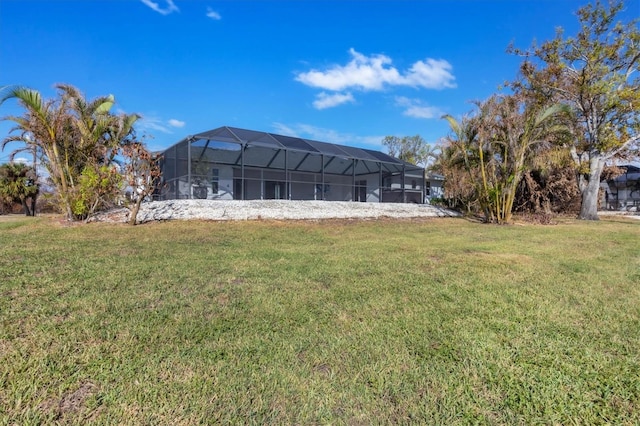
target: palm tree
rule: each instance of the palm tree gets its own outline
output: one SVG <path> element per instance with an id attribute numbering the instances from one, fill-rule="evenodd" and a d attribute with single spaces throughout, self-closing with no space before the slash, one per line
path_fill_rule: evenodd
<path id="1" fill-rule="evenodd" d="M 489 205 L 489 186 L 486 172 L 485 153 L 485 149 L 482 142 L 479 137 L 480 129 L 480 116 L 465 116 L 459 121 L 450 115 L 444 115 L 442 118 L 448 122 L 453 134 L 445 139 L 448 145 L 444 148 L 447 154 L 444 158 L 453 166 L 457 165 L 463 168 L 467 173 L 470 181 L 473 185 L 475 195 L 485 216 L 485 220 L 490 221 L 492 217 L 492 210 Z"/>
<path id="2" fill-rule="evenodd" d="M 3 118 L 17 123 L 3 143 L 3 149 L 10 142 L 23 142 L 26 146 L 18 150 L 28 150 L 38 153 L 42 164 L 47 168 L 58 195 L 61 207 L 70 220 L 74 219 L 74 203 L 78 202 L 78 189 L 81 175 L 89 168 L 95 171 L 101 167 L 111 165 L 124 145 L 135 139 L 134 124 L 139 117 L 137 114 L 126 114 L 114 115 L 110 111 L 115 101 L 112 95 L 99 97 L 88 102 L 82 93 L 72 85 L 58 84 L 58 99 L 44 101 L 38 91 L 22 87 L 7 87 L 0 89 L 0 104 L 9 99 L 16 98 L 25 110 L 24 116 L 11 116 Z"/>
<path id="3" fill-rule="evenodd" d="M 493 202 L 498 222 L 510 222 L 517 188 L 526 169 L 530 169 L 533 162 L 532 155 L 535 151 L 534 147 L 568 132 L 567 127 L 559 122 L 558 117 L 569 112 L 569 107 L 563 104 L 545 105 L 524 98 L 524 94 L 518 94 L 507 96 L 493 96 L 484 104 L 488 113 L 484 128 L 487 137 L 493 145 L 494 158 L 498 159 L 497 166 L 498 177 L 496 180 L 499 184 L 492 194 L 494 198 Z"/>
<path id="4" fill-rule="evenodd" d="M 16 98 L 25 110 L 24 116 L 7 116 L 2 119 L 12 121 L 17 124 L 10 130 L 10 134 L 3 140 L 2 149 L 12 142 L 22 142 L 27 146 L 15 152 L 11 156 L 22 150 L 32 150 L 40 153 L 42 162 L 48 171 L 52 180 L 58 190 L 58 194 L 63 209 L 69 218 L 73 218 L 69 196 L 69 176 L 64 166 L 64 160 L 65 156 L 64 147 L 68 144 L 70 124 L 67 100 L 62 98 L 59 103 L 52 100 L 45 101 L 38 91 L 20 86 L 4 87 L 0 92 L 0 104 L 11 98 Z"/>
<path id="5" fill-rule="evenodd" d="M 35 182 L 33 169 L 21 163 L 8 163 L 0 166 L 0 198 L 9 203 L 19 202 L 23 207 L 26 216 L 35 216 L 35 200 L 39 191 L 37 183 Z M 33 201 L 34 208 L 30 210 L 27 201 L 30 197 Z"/>
<path id="6" fill-rule="evenodd" d="M 464 168 L 468 171 L 478 193 L 478 199 L 488 221 L 503 223 L 511 221 L 514 202 L 517 188 L 525 170 L 529 165 L 534 146 L 550 140 L 557 135 L 568 132 L 566 126 L 560 124 L 556 118 L 570 110 L 567 106 L 559 104 L 544 106 L 529 100 L 522 94 L 505 96 L 495 95 L 485 101 L 477 104 L 479 113 L 474 117 L 464 119 L 460 123 L 450 116 L 443 116 L 449 123 L 455 137 L 450 139 L 450 144 L 461 158 Z"/>

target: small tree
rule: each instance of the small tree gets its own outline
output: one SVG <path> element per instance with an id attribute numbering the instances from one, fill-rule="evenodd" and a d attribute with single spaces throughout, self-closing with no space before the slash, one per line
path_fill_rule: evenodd
<path id="1" fill-rule="evenodd" d="M 73 194 L 72 212 L 77 218 L 87 220 L 98 211 L 105 210 L 114 206 L 116 200 L 113 194 L 119 194 L 122 187 L 123 179 L 116 166 L 102 165 L 86 165 L 78 178 L 78 182 L 75 189 L 77 193 Z"/>
<path id="2" fill-rule="evenodd" d="M 383 139 L 382 144 L 387 147 L 387 150 L 390 155 L 399 159 L 415 165 L 421 165 L 426 166 L 430 160 L 435 158 L 436 154 L 436 149 L 430 145 L 419 135 L 408 137 L 387 136 Z"/>
<path id="3" fill-rule="evenodd" d="M 39 191 L 39 187 L 35 180 L 35 172 L 32 168 L 21 163 L 8 163 L 0 166 L 0 196 L 6 203 L 20 203 L 23 207 L 25 215 L 30 216 L 35 216 L 35 208 L 30 209 L 27 201 L 30 197 L 33 201 L 32 206 L 35 206 L 35 200 Z"/>
<path id="4" fill-rule="evenodd" d="M 149 152 L 142 142 L 132 142 L 123 147 L 123 154 L 125 161 L 124 170 L 127 182 L 131 189 L 133 205 L 131 209 L 129 220 L 129 225 L 136 225 L 137 217 L 142 202 L 156 191 L 161 178 L 161 172 L 159 164 L 160 158 Z"/>

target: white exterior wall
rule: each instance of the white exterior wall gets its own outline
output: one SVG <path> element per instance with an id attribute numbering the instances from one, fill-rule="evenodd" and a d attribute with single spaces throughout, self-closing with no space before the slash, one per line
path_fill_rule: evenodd
<path id="1" fill-rule="evenodd" d="M 356 181 L 366 180 L 367 184 L 366 198 L 366 202 L 380 202 L 380 194 L 379 190 L 380 182 L 380 177 L 379 173 L 372 174 L 361 176 L 357 176 Z"/>
<path id="2" fill-rule="evenodd" d="M 213 193 L 210 185 L 209 189 L 207 199 L 233 200 L 233 170 L 231 166 L 222 166 L 216 167 L 219 171 L 218 188 L 218 193 Z"/>

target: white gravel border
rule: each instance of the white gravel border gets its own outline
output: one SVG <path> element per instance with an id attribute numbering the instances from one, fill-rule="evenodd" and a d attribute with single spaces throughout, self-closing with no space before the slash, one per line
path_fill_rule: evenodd
<path id="1" fill-rule="evenodd" d="M 138 223 L 157 221 L 180 220 L 213 220 L 217 221 L 232 220 L 281 220 L 285 219 L 302 220 L 336 219 L 395 218 L 454 217 L 461 216 L 457 212 L 425 204 L 368 203 L 352 202 L 322 201 L 255 200 L 244 201 L 196 200 L 168 200 L 143 203 L 137 217 Z M 92 221 L 109 222 L 126 222 L 129 214 L 128 209 L 121 209 L 96 216 Z"/>

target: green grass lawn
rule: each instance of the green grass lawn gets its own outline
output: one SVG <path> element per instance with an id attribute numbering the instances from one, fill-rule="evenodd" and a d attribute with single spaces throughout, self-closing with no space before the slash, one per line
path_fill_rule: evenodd
<path id="1" fill-rule="evenodd" d="M 0 424 L 248 424 L 337 424 L 358 425 L 398 423 L 457 424 L 640 424 L 640 221 L 608 219 L 595 223 L 568 221 L 552 226 L 489 226 L 458 219 L 409 221 L 243 222 L 169 222 L 132 227 L 102 224 L 66 227 L 46 218 L 0 221 Z"/>

